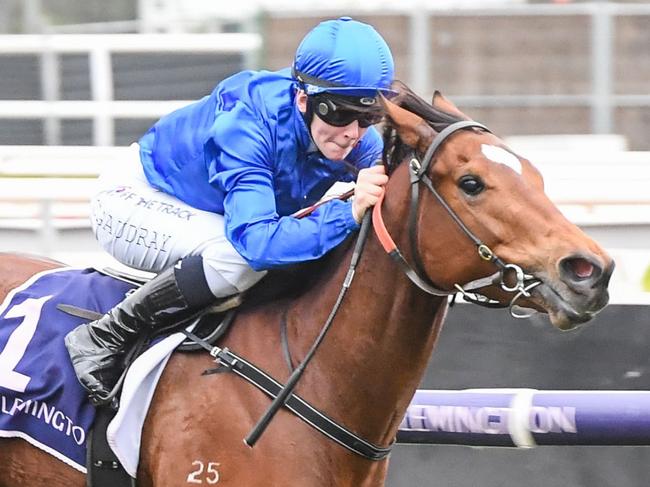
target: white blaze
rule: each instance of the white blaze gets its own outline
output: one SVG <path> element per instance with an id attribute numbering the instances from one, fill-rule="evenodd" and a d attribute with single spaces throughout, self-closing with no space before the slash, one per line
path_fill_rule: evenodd
<path id="1" fill-rule="evenodd" d="M 497 163 L 503 164 L 509 167 L 519 174 L 522 175 L 522 169 L 520 161 L 516 156 L 504 149 L 493 145 L 481 144 L 481 150 L 485 157 Z"/>

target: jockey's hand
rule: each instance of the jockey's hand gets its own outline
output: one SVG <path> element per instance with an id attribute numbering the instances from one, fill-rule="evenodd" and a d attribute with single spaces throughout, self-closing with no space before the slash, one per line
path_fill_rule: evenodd
<path id="1" fill-rule="evenodd" d="M 384 187 L 388 181 L 388 177 L 385 173 L 385 169 L 383 165 L 376 165 L 368 168 L 361 169 L 358 174 L 357 178 L 352 206 L 352 212 L 355 220 L 360 223 L 367 209 L 376 204 L 384 191 Z"/>

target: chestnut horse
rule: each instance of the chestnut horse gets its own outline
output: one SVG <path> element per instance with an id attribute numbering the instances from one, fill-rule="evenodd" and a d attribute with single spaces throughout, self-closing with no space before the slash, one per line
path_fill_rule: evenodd
<path id="1" fill-rule="evenodd" d="M 375 208 L 375 232 L 371 231 L 349 289 L 328 332 L 296 387 L 296 394 L 369 443 L 383 447 L 391 446 L 410 400 L 421 379 L 444 320 L 448 299 L 455 286 L 480 281 L 481 294 L 506 305 L 516 298 L 516 304 L 546 312 L 555 328 L 568 329 L 592 318 L 608 301 L 607 287 L 614 263 L 604 250 L 562 215 L 545 194 L 542 177 L 530 162 L 509 150 L 501 139 L 478 124 L 465 124 L 446 132 L 447 126 L 469 119 L 437 92 L 431 105 L 403 86 L 396 103 L 385 102 L 387 114 L 384 161 L 390 175 L 383 202 Z M 216 364 L 208 353 L 175 353 L 161 378 L 144 426 L 137 485 L 158 487 L 200 484 L 231 486 L 383 486 L 389 459 L 373 461 L 349 451 L 297 418 L 288 409 L 280 409 L 254 448 L 242 441 L 270 405 L 269 397 L 234 374 L 201 375 Z M 243 305 L 233 326 L 220 343 L 253 363 L 283 383 L 291 373 L 282 352 L 281 323 L 285 323 L 289 349 L 295 362 L 304 359 L 331 312 L 345 278 L 355 247 L 350 240 L 324 258 L 292 297 Z M 83 487 L 84 475 L 19 439 L 0 439 L 0 487 Z M 37 272 L 59 264 L 13 255 L 0 256 L 0 297 Z M 402 272 L 407 266 L 413 279 L 434 293 L 425 292 Z M 408 264 L 395 262 L 399 257 L 389 240 L 393 240 Z"/>

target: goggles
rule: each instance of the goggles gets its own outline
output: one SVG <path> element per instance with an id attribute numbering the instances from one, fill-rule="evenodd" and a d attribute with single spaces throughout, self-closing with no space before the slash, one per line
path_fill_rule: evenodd
<path id="1" fill-rule="evenodd" d="M 326 123 L 333 126 L 340 127 L 348 125 L 356 120 L 361 128 L 366 128 L 381 121 L 383 114 L 376 97 L 357 97 L 337 96 L 325 93 L 310 96 L 313 112 L 315 114 Z"/>

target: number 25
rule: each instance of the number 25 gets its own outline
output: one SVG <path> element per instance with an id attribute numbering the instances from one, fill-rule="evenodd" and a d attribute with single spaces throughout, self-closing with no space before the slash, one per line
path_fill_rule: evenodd
<path id="1" fill-rule="evenodd" d="M 189 474 L 187 478 L 187 483 L 202 484 L 203 480 L 199 477 L 203 474 L 205 467 L 206 476 L 205 481 L 209 484 L 216 484 L 220 479 L 219 473 L 216 468 L 221 464 L 214 462 L 209 462 L 206 469 L 203 462 L 198 460 L 192 461 L 192 465 L 197 465 L 197 469 Z"/>

